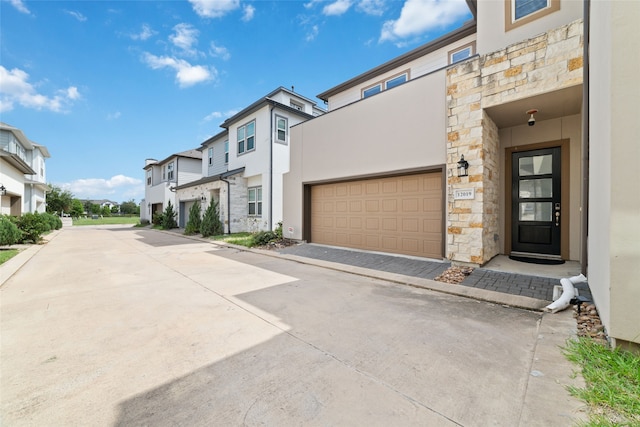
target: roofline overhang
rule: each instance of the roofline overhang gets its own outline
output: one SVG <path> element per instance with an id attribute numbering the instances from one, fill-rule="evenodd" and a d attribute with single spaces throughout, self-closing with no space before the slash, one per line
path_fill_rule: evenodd
<path id="1" fill-rule="evenodd" d="M 219 174 L 207 177 L 181 185 L 175 187 L 175 190 L 179 190 L 192 187 L 203 184 L 211 182 L 219 181 L 234 175 L 239 174 L 244 172 L 245 167 L 241 167 L 236 169 Z"/>
<path id="2" fill-rule="evenodd" d="M 34 175 L 38 173 L 33 169 L 17 155 L 0 149 L 0 157 L 5 161 L 10 164 L 17 169 L 22 173 L 28 175 Z"/>
<path id="3" fill-rule="evenodd" d="M 475 34 L 477 25 L 475 19 L 467 22 L 461 27 L 434 40 L 393 59 L 383 64 L 353 78 L 316 96 L 323 101 L 328 102 L 328 98 L 336 94 L 361 84 L 375 77 L 393 70 L 407 63 L 451 44 L 470 35 Z M 470 2 L 475 3 L 475 0 L 469 0 Z"/>

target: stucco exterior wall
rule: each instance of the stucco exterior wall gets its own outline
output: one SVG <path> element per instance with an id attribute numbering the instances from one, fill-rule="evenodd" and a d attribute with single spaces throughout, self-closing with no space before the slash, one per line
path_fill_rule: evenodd
<path id="1" fill-rule="evenodd" d="M 304 183 L 316 183 L 334 180 L 385 174 L 440 166 L 445 163 L 445 72 L 441 71 L 411 81 L 398 87 L 305 122 L 291 128 L 291 170 L 284 178 L 284 196 L 283 225 L 288 237 L 302 239 L 303 187 Z M 293 227 L 294 233 L 288 233 L 288 227 Z"/>
<path id="2" fill-rule="evenodd" d="M 630 342 L 640 345 L 640 311 L 637 306 L 640 296 L 640 287 L 637 279 L 640 275 L 640 200 L 637 189 L 637 168 L 628 166 L 639 164 L 640 158 L 640 145 L 637 140 L 640 133 L 640 123 L 637 118 L 637 101 L 640 95 L 637 73 L 640 68 L 640 40 L 637 36 L 637 26 L 640 21 L 640 2 L 612 2 L 598 1 L 591 2 L 590 67 L 590 98 L 589 215 L 588 275 L 590 287 L 604 325 L 614 344 Z"/>

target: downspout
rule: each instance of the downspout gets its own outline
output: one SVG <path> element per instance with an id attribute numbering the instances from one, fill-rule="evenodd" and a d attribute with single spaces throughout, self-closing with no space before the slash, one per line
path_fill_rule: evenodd
<path id="1" fill-rule="evenodd" d="M 589 204 L 589 148 L 590 144 L 589 139 L 589 62 L 590 18 L 590 0 L 584 0 L 583 37 L 583 85 L 582 118 L 582 144 L 581 148 L 582 154 L 582 192 L 581 196 L 582 200 L 581 219 L 582 224 L 581 249 L 581 273 L 587 276 L 588 266 L 588 236 Z"/>
<path id="2" fill-rule="evenodd" d="M 276 104 L 271 104 L 270 113 L 270 159 L 269 182 L 269 201 L 268 222 L 269 230 L 273 229 L 272 219 L 273 205 L 273 129 L 273 112 Z"/>

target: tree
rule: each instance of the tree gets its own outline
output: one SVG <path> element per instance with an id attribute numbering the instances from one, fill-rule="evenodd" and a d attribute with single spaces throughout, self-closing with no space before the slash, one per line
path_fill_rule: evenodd
<path id="1" fill-rule="evenodd" d="M 101 213 L 101 208 L 99 204 L 90 204 L 90 210 L 91 214 L 98 215 Z"/>
<path id="2" fill-rule="evenodd" d="M 110 206 L 103 206 L 100 213 L 102 216 L 106 216 L 107 217 L 111 216 L 111 209 L 108 207 Z"/>
<path id="3" fill-rule="evenodd" d="M 119 207 L 116 205 L 115 205 L 111 207 L 110 212 L 112 214 L 118 214 L 119 212 Z"/>
<path id="4" fill-rule="evenodd" d="M 139 205 L 135 203 L 134 199 L 131 199 L 130 201 L 124 202 L 120 205 L 120 212 L 125 215 L 139 215 L 140 213 L 139 208 L 140 210 Z"/>
<path id="5" fill-rule="evenodd" d="M 72 205 L 73 195 L 67 190 L 63 190 L 59 187 L 51 184 L 50 183 L 51 191 L 46 194 L 46 212 L 50 213 L 54 213 L 60 215 L 63 213 L 69 213 L 71 209 Z"/>
<path id="6" fill-rule="evenodd" d="M 219 212 L 218 203 L 216 200 L 212 200 L 212 201 L 207 208 L 203 217 L 200 229 L 200 231 L 203 237 L 208 237 L 218 235 L 223 233 L 223 225 L 219 217 L 220 216 Z"/>
<path id="7" fill-rule="evenodd" d="M 176 220 L 177 213 L 173 211 L 173 206 L 169 200 L 167 206 L 165 210 L 162 215 L 161 224 L 161 228 L 167 230 L 178 227 Z"/>
<path id="8" fill-rule="evenodd" d="M 75 218 L 77 218 L 82 215 L 83 215 L 84 211 L 84 207 L 82 203 L 79 199 L 73 199 L 72 202 L 70 211 L 70 215 Z"/>
<path id="9" fill-rule="evenodd" d="M 187 223 L 185 227 L 185 235 L 191 235 L 195 234 L 200 231 L 201 223 L 202 222 L 201 217 L 201 208 L 200 204 L 197 200 L 191 207 L 189 211 L 189 218 Z"/>

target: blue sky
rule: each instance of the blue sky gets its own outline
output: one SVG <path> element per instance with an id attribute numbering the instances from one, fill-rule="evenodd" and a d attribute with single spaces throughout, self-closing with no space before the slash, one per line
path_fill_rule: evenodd
<path id="1" fill-rule="evenodd" d="M 372 0 L 242 1 L 238 0 L 92 1 L 50 1 L 0 0 L 0 121 L 21 129 L 29 139 L 48 147 L 52 157 L 47 160 L 47 181 L 70 191 L 78 198 L 109 199 L 118 202 L 134 199 L 138 203 L 144 196 L 144 162 L 146 158 L 163 159 L 174 153 L 198 147 L 204 140 L 222 130 L 219 125 L 231 115 L 282 85 L 325 106 L 316 95 L 462 25 L 472 17 L 464 0 Z"/>

